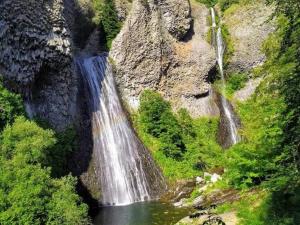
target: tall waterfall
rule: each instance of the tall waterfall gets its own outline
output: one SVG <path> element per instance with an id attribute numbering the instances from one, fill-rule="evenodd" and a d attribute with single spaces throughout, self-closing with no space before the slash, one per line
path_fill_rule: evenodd
<path id="1" fill-rule="evenodd" d="M 217 28 L 215 16 L 215 12 L 213 8 L 211 8 L 212 27 L 213 43 L 216 49 L 216 55 L 220 73 L 221 79 L 221 88 L 222 88 L 221 92 L 222 92 L 220 97 L 221 99 L 221 104 L 224 114 L 224 118 L 227 122 L 230 136 L 230 145 L 235 144 L 239 142 L 240 141 L 240 137 L 238 133 L 238 129 L 234 113 L 229 103 L 223 95 L 225 93 L 226 85 L 223 68 L 223 59 L 225 48 L 225 46 L 223 40 L 221 27 L 218 28 L 217 33 L 215 29 Z"/>
<path id="2" fill-rule="evenodd" d="M 160 171 L 156 168 L 154 163 L 148 152 L 138 138 L 132 128 L 122 107 L 115 84 L 111 66 L 108 61 L 107 53 L 94 57 L 81 59 L 77 62 L 84 81 L 85 87 L 88 93 L 89 99 L 88 103 L 91 113 L 94 145 L 93 150 L 96 160 L 98 176 L 101 185 L 102 203 L 108 205 L 125 205 L 136 202 L 150 200 L 153 196 L 151 188 L 151 182 L 156 179 L 161 181 L 163 179 Z"/>

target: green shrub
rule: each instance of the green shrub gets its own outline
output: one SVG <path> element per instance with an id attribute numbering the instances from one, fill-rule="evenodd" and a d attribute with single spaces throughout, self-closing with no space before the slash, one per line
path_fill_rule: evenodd
<path id="1" fill-rule="evenodd" d="M 45 130 L 41 128 L 34 122 L 26 120 L 24 117 L 18 117 L 15 122 L 11 126 L 7 126 L 4 130 L 2 134 L 1 147 L 1 154 L 4 159 L 9 160 L 19 161 L 23 163 L 33 163 L 31 164 L 41 163 L 45 165 L 47 162 L 47 154 L 49 153 L 50 147 L 54 145 L 56 141 L 54 137 L 54 132 L 50 130 Z"/>
<path id="2" fill-rule="evenodd" d="M 78 149 L 78 137 L 76 133 L 75 129 L 71 127 L 61 132 L 57 132 L 55 133 L 55 137 L 57 141 L 55 145 L 52 147 L 47 156 L 48 162 L 48 166 L 51 166 L 52 170 L 51 169 L 52 175 L 52 176 L 57 177 L 66 176 L 69 172 L 68 161 L 71 157 L 74 152 Z"/>
<path id="3" fill-rule="evenodd" d="M 182 132 L 181 128 L 176 118 L 173 114 L 170 104 L 163 99 L 159 94 L 149 90 L 145 90 L 142 94 L 140 98 L 140 106 L 139 111 L 140 117 L 140 121 L 145 132 L 151 134 L 152 136 L 160 139 L 162 144 L 161 149 L 166 156 L 179 160 L 182 158 L 183 154 L 186 150 L 185 144 L 183 143 Z"/>
<path id="4" fill-rule="evenodd" d="M 241 89 L 246 86 L 245 85 L 248 79 L 248 78 L 247 74 L 243 73 L 232 73 L 234 74 L 230 74 L 226 81 L 226 88 L 228 93 L 232 94 L 236 91 Z"/>
<path id="5" fill-rule="evenodd" d="M 191 178 L 199 175 L 206 167 L 207 169 L 221 165 L 222 152 L 221 148 L 216 141 L 216 135 L 218 124 L 218 118 L 206 118 L 192 119 L 186 109 L 180 109 L 176 115 L 171 110 L 170 104 L 163 99 L 159 94 L 148 90 L 141 94 L 140 106 L 138 114 L 134 116 L 134 124 L 140 137 L 148 148 L 152 151 L 154 158 L 162 169 L 165 176 L 172 180 L 180 178 Z"/>
<path id="6" fill-rule="evenodd" d="M 114 5 L 114 1 L 112 0 L 104 0 L 104 2 L 101 14 L 101 22 L 102 24 L 106 35 L 107 47 L 110 48 L 113 40 L 115 38 L 119 32 L 121 28 L 121 24 L 118 18 L 116 10 Z"/>
<path id="7" fill-rule="evenodd" d="M 214 90 L 215 88 L 218 92 L 223 94 L 226 98 L 231 99 L 234 93 L 239 90 L 245 87 L 246 83 L 248 80 L 248 75 L 244 73 L 232 73 L 231 75 L 230 73 L 226 79 L 225 92 L 226 93 L 221 93 L 224 92 L 223 87 L 223 83 L 221 80 L 217 80 L 214 84 Z"/>
<path id="8" fill-rule="evenodd" d="M 80 198 L 75 191 L 76 179 L 70 176 L 59 179 L 53 179 L 51 176 L 51 168 L 45 166 L 49 164 L 48 157 L 49 153 L 57 143 L 53 131 L 44 129 L 38 126 L 35 122 L 26 120 L 24 117 L 18 117 L 12 125 L 8 125 L 3 131 L 1 139 L 0 156 L 0 224 L 6 225 L 15 224 L 33 224 L 31 225 L 45 224 L 80 225 L 88 224 L 87 206 L 81 202 Z"/>
<path id="9" fill-rule="evenodd" d="M 0 79 L 0 131 L 3 129 L 6 124 L 11 124 L 16 116 L 24 115 L 26 113 L 25 112 L 22 99 L 20 95 L 12 93 L 5 88 L 3 87 L 2 82 Z"/>
<path id="10" fill-rule="evenodd" d="M 226 68 L 230 62 L 231 57 L 233 56 L 234 50 L 234 45 L 233 40 L 232 40 L 228 29 L 226 25 L 222 23 L 221 28 L 223 40 L 225 44 L 224 60 L 224 65 L 223 65 L 226 70 Z"/>
<path id="11" fill-rule="evenodd" d="M 265 64 L 260 68 L 259 72 L 264 79 L 253 97 L 243 104 L 239 105 L 238 110 L 243 126 L 241 133 L 243 137 L 242 142 L 230 148 L 226 153 L 226 165 L 227 169 L 225 175 L 231 184 L 239 188 L 246 188 L 261 185 L 271 193 L 257 209 L 250 211 L 245 210 L 239 213 L 241 224 L 282 224 L 284 225 L 300 223 L 299 205 L 299 192 L 300 168 L 299 164 L 300 122 L 299 118 L 300 110 L 299 106 L 300 98 L 300 79 L 299 75 L 300 71 L 299 54 L 300 42 L 299 38 L 300 34 L 300 26 L 299 1 L 290 1 L 277 1 L 277 14 L 278 28 L 266 41 L 262 47 L 267 57 Z M 259 221 L 250 216 L 260 214 Z"/>

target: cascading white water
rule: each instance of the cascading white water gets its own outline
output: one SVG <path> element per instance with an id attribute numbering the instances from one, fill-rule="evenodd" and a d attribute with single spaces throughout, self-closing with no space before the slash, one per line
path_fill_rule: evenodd
<path id="1" fill-rule="evenodd" d="M 225 47 L 222 36 L 222 31 L 220 26 L 218 29 L 216 34 L 216 30 L 215 32 L 216 25 L 215 12 L 213 8 L 211 8 L 212 25 L 212 29 L 213 39 L 215 44 L 217 60 L 221 77 L 221 82 L 222 82 L 221 86 L 222 90 L 221 99 L 221 103 L 224 113 L 225 118 L 228 122 L 231 144 L 235 144 L 239 142 L 240 141 L 240 137 L 238 133 L 238 130 L 236 122 L 235 117 L 230 107 L 228 102 L 224 96 L 226 85 L 223 68 L 223 59 L 225 48 Z"/>
<path id="2" fill-rule="evenodd" d="M 212 26 L 212 45 L 214 46 L 216 45 L 215 41 L 216 41 L 215 37 L 216 37 L 215 33 L 215 29 L 217 25 L 216 26 L 215 12 L 213 8 L 211 8 L 211 12 Z"/>
<path id="3" fill-rule="evenodd" d="M 107 59 L 107 55 L 104 54 L 99 56 L 78 60 L 78 64 L 87 89 L 89 93 L 90 100 L 89 104 L 92 115 L 92 123 L 94 147 L 94 152 L 96 156 L 99 167 L 100 174 L 98 176 L 100 180 L 102 191 L 102 199 L 103 204 L 114 205 L 125 205 L 136 202 L 148 200 L 151 198 L 151 182 L 146 174 L 149 169 L 155 170 L 154 162 L 134 132 L 122 108 L 114 80 L 111 66 Z M 146 161 L 148 166 L 146 169 L 143 162 Z M 160 172 L 154 172 L 160 176 Z"/>

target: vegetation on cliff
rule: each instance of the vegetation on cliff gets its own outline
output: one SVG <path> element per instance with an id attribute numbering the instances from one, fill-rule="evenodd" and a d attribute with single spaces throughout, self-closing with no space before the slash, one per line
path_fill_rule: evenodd
<path id="1" fill-rule="evenodd" d="M 92 3 L 94 11 L 94 13 L 93 22 L 104 31 L 105 35 L 107 48 L 110 49 L 113 40 L 117 35 L 119 32 L 121 28 L 121 23 L 119 19 L 115 8 L 115 4 L 113 0 L 93 0 Z"/>
<path id="2" fill-rule="evenodd" d="M 22 100 L 21 96 L 8 91 L 2 84 L 2 81 L 0 84 L 0 131 L 4 128 L 6 124 L 11 124 L 14 120 L 15 117 L 19 115 L 23 115 L 25 111 L 24 112 L 24 108 L 22 104 Z"/>
<path id="3" fill-rule="evenodd" d="M 1 133 L 0 144 L 0 224 L 6 225 L 17 224 L 60 224 L 71 225 L 88 224 L 89 220 L 87 216 L 87 206 L 82 203 L 81 199 L 76 193 L 75 189 L 76 183 L 76 179 L 70 175 L 60 177 L 68 172 L 64 166 L 66 162 L 65 156 L 72 148 L 70 138 L 74 136 L 68 132 L 57 134 L 54 131 L 40 127 L 36 122 L 28 120 L 23 116 L 24 112 L 21 99 L 19 95 L 13 94 L 1 86 L 0 95 L 0 105 L 3 112 L 1 119 L 4 128 Z"/>
<path id="4" fill-rule="evenodd" d="M 238 224 L 291 224 L 300 224 L 300 206 L 299 202 L 300 196 L 299 150 L 300 124 L 299 119 L 300 111 L 299 107 L 300 101 L 299 93 L 300 79 L 300 64 L 299 60 L 300 38 L 300 6 L 299 1 L 279 1 L 275 0 L 268 3 L 276 3 L 277 30 L 264 42 L 263 50 L 268 60 L 260 67 L 253 71 L 256 76 L 261 76 L 263 80 L 253 96 L 245 102 L 237 104 L 237 111 L 243 125 L 240 132 L 243 138 L 241 142 L 233 146 L 225 152 L 223 163 L 226 170 L 221 183 L 226 183 L 226 186 L 240 190 L 244 193 L 251 192 L 252 198 L 248 195 L 242 195 L 242 199 L 233 204 L 226 204 L 218 208 L 217 211 L 232 210 L 236 211 L 240 219 Z M 237 78 L 237 73 L 228 78 L 228 95 L 244 84 L 243 77 Z"/>
<path id="5" fill-rule="evenodd" d="M 151 150 L 154 157 L 163 171 L 165 176 L 172 180 L 183 178 L 191 178 L 196 176 L 204 170 L 220 165 L 219 159 L 222 155 L 221 147 L 216 143 L 216 135 L 218 123 L 218 118 L 206 118 L 192 119 L 185 109 L 179 110 L 176 114 L 172 112 L 170 104 L 161 97 L 158 93 L 149 90 L 145 90 L 141 96 L 140 103 L 140 107 L 138 112 L 134 117 L 134 123 L 140 137 L 148 148 Z"/>

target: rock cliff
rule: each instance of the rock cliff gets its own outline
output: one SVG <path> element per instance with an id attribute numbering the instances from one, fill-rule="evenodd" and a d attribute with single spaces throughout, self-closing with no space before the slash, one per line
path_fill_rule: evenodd
<path id="1" fill-rule="evenodd" d="M 188 0 L 134 0 L 129 14 L 120 33 L 114 41 L 110 55 L 113 60 L 117 72 L 116 81 L 124 98 L 134 109 L 138 104 L 138 97 L 142 90 L 147 88 L 159 91 L 164 97 L 172 102 L 175 110 L 182 107 L 187 108 L 193 116 L 197 116 L 208 113 L 209 109 L 203 102 L 202 98 L 208 96 L 210 87 L 209 80 L 210 73 L 215 67 L 215 57 L 213 48 L 205 40 L 205 35 L 209 28 L 209 24 L 207 24 L 208 9 L 204 6 L 199 4 L 192 5 L 192 10 Z M 205 101 L 210 102 L 206 98 Z"/>
<path id="2" fill-rule="evenodd" d="M 235 70 L 246 71 L 251 69 L 257 66 L 262 64 L 265 60 L 265 56 L 261 50 L 263 42 L 267 38 L 269 34 L 275 30 L 275 25 L 274 20 L 271 20 L 271 16 L 274 12 L 274 6 L 267 6 L 264 0 L 258 0 L 258 1 L 241 4 L 233 6 L 233 7 L 225 12 L 223 19 L 223 21 L 227 26 L 234 45 L 234 53 L 230 61 L 229 70 Z"/>
<path id="3" fill-rule="evenodd" d="M 60 129 L 71 123 L 73 115 L 76 92 L 76 78 L 72 72 L 72 44 L 70 32 L 63 14 L 63 0 L 48 0 L 50 1 L 36 0 L 25 1 L 19 0 L 5 0 L 0 3 L 0 72 L 3 76 L 6 83 L 10 88 L 22 94 L 30 103 L 31 110 L 40 117 L 47 120 L 56 127 Z"/>
<path id="4" fill-rule="evenodd" d="M 80 177 L 81 187 L 81 192 L 87 195 L 86 199 L 91 198 L 87 190 L 93 193 L 93 197 L 98 197 L 99 184 L 96 182 L 92 156 L 91 128 L 85 103 L 84 94 L 80 80 L 74 65 L 75 51 L 80 48 L 76 45 L 76 39 L 83 36 L 78 35 L 83 29 L 87 30 L 85 26 L 90 18 L 85 16 L 85 11 L 81 8 L 77 1 L 69 0 L 0 0 L 0 72 L 7 87 L 22 94 L 26 103 L 26 108 L 29 116 L 36 116 L 45 120 L 51 124 L 56 130 L 62 130 L 71 125 L 75 126 L 80 137 L 79 144 L 79 150 L 73 154 L 72 159 L 70 159 L 69 166 L 73 174 Z M 80 19 L 81 23 L 77 23 Z"/>

